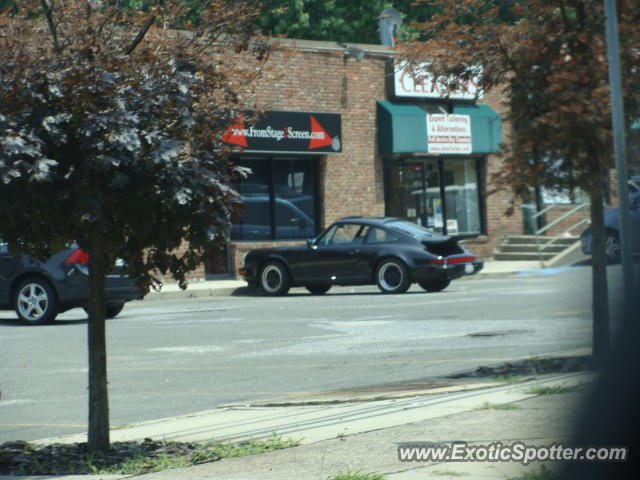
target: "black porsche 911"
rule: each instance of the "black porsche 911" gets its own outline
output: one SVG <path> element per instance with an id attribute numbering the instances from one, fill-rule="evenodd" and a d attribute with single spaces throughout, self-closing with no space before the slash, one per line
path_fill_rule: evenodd
<path id="1" fill-rule="evenodd" d="M 324 294 L 334 285 L 355 285 L 376 284 L 383 293 L 405 293 L 415 281 L 426 291 L 435 292 L 445 289 L 453 279 L 476 273 L 482 269 L 483 263 L 477 260 L 474 255 L 460 246 L 454 237 L 436 234 L 411 222 L 394 218 L 378 218 L 348 217 L 334 223 L 315 239 L 308 240 L 306 245 L 252 250 L 246 255 L 241 273 L 250 286 L 259 287 L 267 295 L 285 295 L 292 286 L 304 286 L 313 294 Z"/>

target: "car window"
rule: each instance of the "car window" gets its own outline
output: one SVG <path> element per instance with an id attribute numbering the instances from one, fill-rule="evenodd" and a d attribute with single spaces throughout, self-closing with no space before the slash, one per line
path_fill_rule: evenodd
<path id="1" fill-rule="evenodd" d="M 394 234 L 383 229 L 373 227 L 366 240 L 366 243 L 381 243 L 397 241 L 399 237 Z"/>
<path id="2" fill-rule="evenodd" d="M 404 221 L 395 221 L 384 224 L 394 230 L 399 231 L 403 233 L 409 234 L 415 237 L 418 236 L 418 237 L 426 235 L 433 235 L 433 232 L 424 227 L 420 226 L 416 224 Z"/>
<path id="3" fill-rule="evenodd" d="M 364 238 L 363 234 L 366 228 L 361 225 L 355 224 L 340 224 L 335 226 L 321 239 L 321 244 L 326 245 L 339 245 L 353 243 L 361 243 Z"/>
<path id="4" fill-rule="evenodd" d="M 318 241 L 319 246 L 320 245 L 328 245 L 330 242 L 334 234 L 337 227 L 337 226 L 334 225 L 328 230 L 324 232 Z"/>

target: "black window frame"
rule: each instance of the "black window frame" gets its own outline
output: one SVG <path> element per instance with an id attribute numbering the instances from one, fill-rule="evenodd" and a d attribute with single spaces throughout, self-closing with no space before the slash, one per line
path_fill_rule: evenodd
<path id="1" fill-rule="evenodd" d="M 320 197 L 321 193 L 320 182 L 320 162 L 323 156 L 274 154 L 265 155 L 258 154 L 254 155 L 248 154 L 244 154 L 233 158 L 233 163 L 242 167 L 242 162 L 246 160 L 253 161 L 262 161 L 266 162 L 267 168 L 267 189 L 270 227 L 270 238 L 260 239 L 230 239 L 234 242 L 249 242 L 253 243 L 281 241 L 291 241 L 304 240 L 301 238 L 277 238 L 276 203 L 276 179 L 275 166 L 276 162 L 284 160 L 306 160 L 311 162 L 313 197 L 313 205 L 314 225 L 313 238 L 317 237 L 320 232 L 321 201 Z"/>
<path id="2" fill-rule="evenodd" d="M 442 235 L 448 235 L 447 228 L 447 198 L 445 180 L 443 176 L 445 169 L 445 164 L 447 161 L 464 159 L 465 160 L 471 159 L 475 160 L 475 164 L 477 180 L 478 203 L 480 227 L 480 233 L 473 232 L 460 234 L 455 236 L 462 237 L 469 237 L 471 238 L 487 234 L 486 191 L 486 156 L 477 156 L 467 157 L 457 156 L 449 158 L 415 155 L 395 155 L 385 159 L 384 164 L 384 182 L 385 216 L 397 216 L 392 214 L 388 211 L 389 199 L 396 193 L 392 191 L 390 183 L 392 168 L 405 167 L 416 165 L 424 166 L 429 161 L 435 160 L 438 168 L 438 184 L 442 204 L 443 222 Z"/>

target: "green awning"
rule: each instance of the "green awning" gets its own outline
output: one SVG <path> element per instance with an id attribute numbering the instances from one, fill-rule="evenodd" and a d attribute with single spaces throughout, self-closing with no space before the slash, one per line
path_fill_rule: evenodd
<path id="1" fill-rule="evenodd" d="M 499 151 L 502 140 L 502 131 L 501 118 L 492 108 L 487 105 L 477 105 L 463 106 L 453 106 L 453 114 L 469 115 L 471 120 L 472 142 L 472 153 L 477 154 L 486 154 L 495 153 Z"/>
<path id="2" fill-rule="evenodd" d="M 427 135 L 427 112 L 415 104 L 378 101 L 378 131 L 379 149 L 381 153 L 429 153 Z M 488 154 L 497 152 L 502 141 L 500 116 L 490 107 L 486 105 L 460 105 L 453 108 L 453 114 L 462 115 L 469 115 L 471 128 L 471 154 Z"/>
<path id="3" fill-rule="evenodd" d="M 426 112 L 414 104 L 394 103 L 387 101 L 378 101 L 378 119 L 379 147 L 381 153 L 410 153 L 427 151 L 427 141 Z"/>

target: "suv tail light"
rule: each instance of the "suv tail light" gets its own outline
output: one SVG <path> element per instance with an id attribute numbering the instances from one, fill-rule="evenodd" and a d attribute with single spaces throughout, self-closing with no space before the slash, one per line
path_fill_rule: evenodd
<path id="1" fill-rule="evenodd" d="M 63 264 L 80 264 L 87 265 L 89 261 L 88 253 L 80 249 L 76 249 L 64 260 Z"/>

